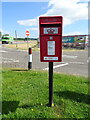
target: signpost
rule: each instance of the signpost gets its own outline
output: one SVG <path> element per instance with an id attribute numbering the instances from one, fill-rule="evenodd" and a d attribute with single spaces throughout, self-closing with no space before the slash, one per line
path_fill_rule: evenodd
<path id="1" fill-rule="evenodd" d="M 49 17 L 40 17 L 39 19 L 39 23 L 40 39 L 40 58 L 41 62 L 49 62 L 49 106 L 51 107 L 53 104 L 53 62 L 61 62 L 62 60 L 62 16 L 51 16 Z"/>
<path id="2" fill-rule="evenodd" d="M 18 49 L 17 40 L 17 33 L 15 29 L 15 33 L 16 41 L 16 49 Z"/>
<path id="3" fill-rule="evenodd" d="M 28 42 L 28 36 L 30 36 L 30 33 L 28 29 L 26 30 L 27 42 L 27 47 L 29 47 Z"/>

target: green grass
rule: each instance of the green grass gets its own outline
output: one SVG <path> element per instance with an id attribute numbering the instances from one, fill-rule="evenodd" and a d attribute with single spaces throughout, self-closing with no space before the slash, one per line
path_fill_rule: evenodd
<path id="1" fill-rule="evenodd" d="M 3 87 L 2 92 L 2 101 L 3 99 L 2 106 L 3 106 L 2 115 L 3 118 L 28 118 L 86 118 L 84 119 L 88 118 L 88 104 L 89 106 L 88 97 L 88 79 L 84 77 L 59 74 L 55 73 L 54 76 L 54 107 L 48 107 L 48 73 L 39 71 L 15 70 L 3 70 L 2 73 L 3 77 L 3 81 L 2 83 Z"/>

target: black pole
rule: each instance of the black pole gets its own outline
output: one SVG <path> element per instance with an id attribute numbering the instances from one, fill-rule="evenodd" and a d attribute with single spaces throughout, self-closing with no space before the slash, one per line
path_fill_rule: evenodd
<path id="1" fill-rule="evenodd" d="M 49 62 L 49 107 L 52 107 L 53 105 L 53 62 Z"/>

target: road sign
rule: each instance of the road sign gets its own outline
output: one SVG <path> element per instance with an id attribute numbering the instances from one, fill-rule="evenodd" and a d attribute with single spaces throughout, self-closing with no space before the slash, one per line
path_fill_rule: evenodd
<path id="1" fill-rule="evenodd" d="M 27 29 L 26 32 L 26 36 L 30 36 L 30 33 Z"/>
<path id="2" fill-rule="evenodd" d="M 62 60 L 62 16 L 52 16 L 48 17 L 41 17 L 39 18 L 39 22 L 40 38 L 40 56 L 41 62 L 61 62 Z"/>

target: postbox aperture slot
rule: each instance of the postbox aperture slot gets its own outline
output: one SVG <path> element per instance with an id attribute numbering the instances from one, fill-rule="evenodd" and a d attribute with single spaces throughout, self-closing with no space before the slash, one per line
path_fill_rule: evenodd
<path id="1" fill-rule="evenodd" d="M 57 25 L 59 24 L 40 24 L 40 27 L 53 27 L 51 26 L 55 27 L 59 27 L 57 26 L 61 27 L 61 24 Z"/>

